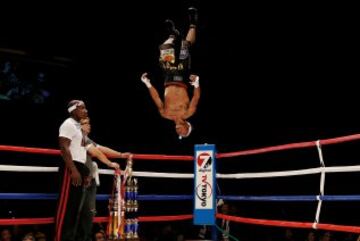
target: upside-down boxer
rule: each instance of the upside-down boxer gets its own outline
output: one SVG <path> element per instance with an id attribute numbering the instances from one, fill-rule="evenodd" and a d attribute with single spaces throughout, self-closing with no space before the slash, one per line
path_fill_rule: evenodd
<path id="1" fill-rule="evenodd" d="M 159 62 L 164 76 L 164 84 L 165 88 L 164 93 L 164 102 L 160 97 L 158 91 L 152 85 L 146 73 L 143 73 L 140 80 L 146 85 L 153 100 L 161 116 L 174 122 L 176 131 L 180 139 L 189 136 L 192 130 L 191 124 L 186 120 L 192 116 L 196 111 L 200 96 L 199 76 L 195 75 L 190 75 L 191 64 L 190 47 L 195 43 L 197 19 L 197 9 L 193 7 L 189 8 L 189 19 L 190 23 L 188 32 L 186 38 L 182 39 L 172 20 L 166 20 L 169 31 L 169 36 L 163 44 L 159 46 L 160 52 Z M 194 88 L 191 100 L 189 99 L 187 80 L 189 77 L 190 83 Z"/>

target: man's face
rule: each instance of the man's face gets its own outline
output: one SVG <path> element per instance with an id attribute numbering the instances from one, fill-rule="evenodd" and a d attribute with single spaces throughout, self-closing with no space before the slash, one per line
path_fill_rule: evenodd
<path id="1" fill-rule="evenodd" d="M 330 241 L 331 239 L 331 233 L 330 232 L 326 232 L 323 236 L 322 240 L 325 241 Z"/>
<path id="2" fill-rule="evenodd" d="M 105 241 L 105 236 L 103 232 L 99 232 L 95 234 L 96 241 Z"/>
<path id="3" fill-rule="evenodd" d="M 315 237 L 316 238 L 314 233 L 312 232 L 311 231 L 308 235 L 308 239 L 306 240 L 311 241 L 315 241 Z"/>
<path id="4" fill-rule="evenodd" d="M 29 234 L 25 235 L 25 237 L 21 240 L 24 241 L 35 241 L 35 239 L 33 235 L 32 234 Z"/>
<path id="5" fill-rule="evenodd" d="M 177 134 L 180 136 L 186 136 L 188 132 L 189 128 L 186 122 L 182 122 L 184 123 L 177 123 L 175 127 L 176 129 Z"/>
<path id="6" fill-rule="evenodd" d="M 0 239 L 6 241 L 11 240 L 12 235 L 11 234 L 9 230 L 7 229 L 6 229 L 1 232 L 1 236 Z"/>
<path id="7" fill-rule="evenodd" d="M 77 107 L 74 111 L 74 115 L 79 119 L 80 119 L 80 120 L 88 117 L 88 112 L 85 105 L 86 104 L 82 104 L 78 106 Z"/>

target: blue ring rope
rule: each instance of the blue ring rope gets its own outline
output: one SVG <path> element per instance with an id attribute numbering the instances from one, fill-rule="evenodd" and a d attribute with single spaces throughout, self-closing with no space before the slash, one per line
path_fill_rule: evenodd
<path id="1" fill-rule="evenodd" d="M 231 201 L 261 201 L 292 202 L 300 202 L 317 201 L 319 197 L 319 199 L 325 201 L 360 201 L 360 195 L 326 195 L 322 196 L 310 195 L 291 195 L 269 196 L 234 196 L 220 195 L 216 198 Z M 0 200 L 56 200 L 59 194 L 33 193 L 0 193 Z M 172 201 L 193 200 L 193 195 L 156 195 L 153 194 L 149 195 L 138 195 L 138 201 Z M 107 194 L 97 194 L 97 200 L 108 200 L 111 196 Z"/>

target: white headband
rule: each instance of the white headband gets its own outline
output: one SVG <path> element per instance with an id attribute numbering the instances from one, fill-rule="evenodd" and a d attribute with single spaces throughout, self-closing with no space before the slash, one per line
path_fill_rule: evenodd
<path id="1" fill-rule="evenodd" d="M 185 137 L 188 137 L 190 134 L 192 130 L 192 125 L 190 124 L 191 123 L 186 121 L 187 125 L 188 123 L 189 128 L 187 134 L 183 136 L 179 136 L 179 138 L 180 140 Z"/>
<path id="2" fill-rule="evenodd" d="M 68 112 L 70 113 L 75 110 L 78 106 L 84 105 L 84 102 L 82 101 L 76 101 L 75 103 L 68 108 Z"/>

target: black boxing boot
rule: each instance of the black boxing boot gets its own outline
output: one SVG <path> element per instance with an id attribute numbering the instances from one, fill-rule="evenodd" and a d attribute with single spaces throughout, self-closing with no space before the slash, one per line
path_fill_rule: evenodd
<path id="1" fill-rule="evenodd" d="M 194 7 L 189 7 L 188 9 L 189 21 L 190 27 L 196 27 L 198 22 L 198 12 L 196 8 Z"/>
<path id="2" fill-rule="evenodd" d="M 168 33 L 168 35 L 173 37 L 176 38 L 180 35 L 180 33 L 175 27 L 175 25 L 173 21 L 169 19 L 165 20 L 165 23 L 166 29 Z"/>

